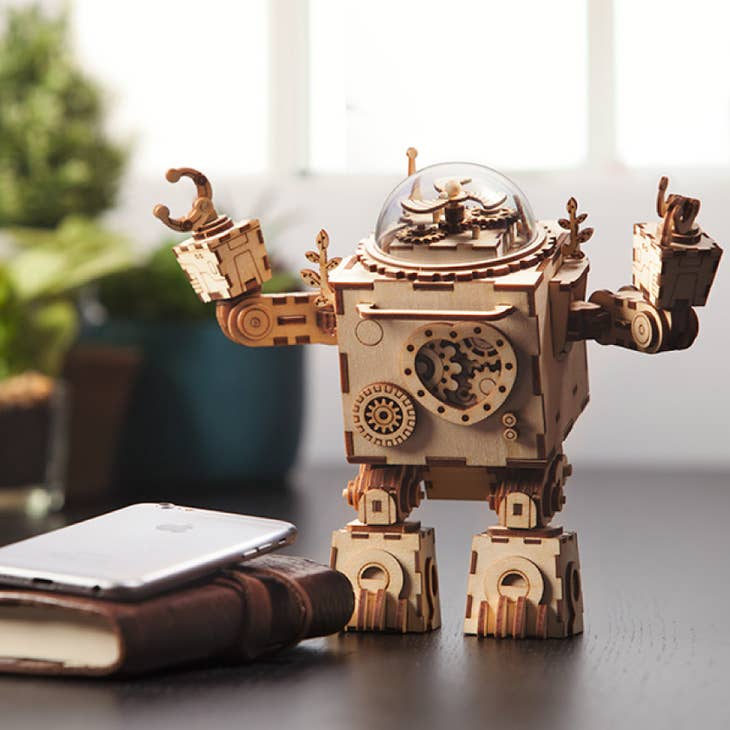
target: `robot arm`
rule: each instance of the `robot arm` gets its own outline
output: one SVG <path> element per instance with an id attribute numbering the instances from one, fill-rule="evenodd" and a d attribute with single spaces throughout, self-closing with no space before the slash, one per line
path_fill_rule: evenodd
<path id="1" fill-rule="evenodd" d="M 668 180 L 664 176 L 659 183 L 657 210 L 661 220 L 655 223 L 636 223 L 634 230 L 633 286 L 624 286 L 616 293 L 606 290 L 597 291 L 586 301 L 571 301 L 567 320 L 567 341 L 594 339 L 602 344 L 611 344 L 648 353 L 685 349 L 692 344 L 698 334 L 698 320 L 694 307 L 704 305 L 712 285 L 722 252 L 719 246 L 695 224 L 701 201 L 677 195 L 665 196 Z"/>
<path id="2" fill-rule="evenodd" d="M 575 302 L 571 305 L 568 327 L 568 341 L 591 339 L 605 345 L 614 345 L 651 354 L 664 351 L 687 349 L 694 341 L 698 332 L 698 318 L 693 308 L 685 303 L 679 303 L 669 309 L 659 308 L 646 299 L 642 292 L 634 286 L 627 286 L 614 293 L 608 290 L 601 290 L 592 294 L 588 302 Z"/>
<path id="3" fill-rule="evenodd" d="M 327 259 L 328 236 L 323 230 L 317 237 L 318 252 L 308 251 L 306 257 L 319 265 L 319 272 L 304 270 L 301 275 L 309 283 L 319 287 L 319 292 L 308 292 L 281 294 L 261 294 L 262 284 L 271 278 L 272 272 L 259 221 L 255 219 L 245 220 L 235 224 L 226 216 L 219 216 L 213 206 L 211 185 L 203 174 L 190 168 L 170 169 L 166 177 L 169 182 L 176 182 L 182 177 L 192 178 L 198 192 L 189 213 L 182 218 L 172 219 L 168 207 L 159 205 L 154 208 L 154 215 L 175 231 L 191 231 L 193 237 L 174 247 L 174 253 L 197 295 L 204 302 L 216 301 L 217 321 L 225 335 L 234 342 L 250 346 L 271 346 L 316 343 L 337 344 L 334 309 L 334 296 L 329 286 L 328 272 L 339 263 L 339 259 Z"/>
<path id="4" fill-rule="evenodd" d="M 234 300 L 218 302 L 216 306 L 217 320 L 224 334 L 234 342 L 252 347 L 309 344 L 337 344 L 334 310 L 316 307 L 317 294 L 304 292 L 287 294 L 262 294 L 240 297 Z"/>

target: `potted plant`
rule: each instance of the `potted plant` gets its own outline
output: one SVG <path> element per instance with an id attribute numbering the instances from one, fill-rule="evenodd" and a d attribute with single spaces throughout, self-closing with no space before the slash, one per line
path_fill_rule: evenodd
<path id="1" fill-rule="evenodd" d="M 38 512 L 60 502 L 62 472 L 61 430 L 64 388 L 58 379 L 65 352 L 75 333 L 77 322 L 75 299 L 80 288 L 97 278 L 129 263 L 127 248 L 121 238 L 101 229 L 92 219 L 113 204 L 126 153 L 124 149 L 108 140 L 103 128 L 102 97 L 98 87 L 78 68 L 69 50 L 67 16 L 48 17 L 36 6 L 7 9 L 0 37 L 0 230 L 5 234 L 0 266 L 0 434 L 0 488 L 4 497 L 0 504 L 27 503 Z"/>
<path id="2" fill-rule="evenodd" d="M 139 267 L 107 277 L 99 283 L 98 297 L 108 316 L 103 324 L 85 326 L 81 341 L 138 347 L 144 357 L 135 387 L 117 458 L 116 480 L 125 491 L 143 492 L 145 498 L 164 498 L 187 485 L 238 486 L 246 479 L 281 480 L 295 460 L 300 434 L 302 414 L 303 348 L 242 348 L 227 340 L 217 326 L 211 306 L 199 302 L 178 266 L 170 248 L 174 242 L 166 242 Z M 267 292 L 296 290 L 298 279 L 274 265 L 275 276 L 264 286 Z"/>
<path id="3" fill-rule="evenodd" d="M 76 298 L 78 290 L 97 278 L 129 264 L 127 241 L 106 232 L 91 221 L 70 217 L 54 230 L 10 229 L 3 235 L 5 257 L 0 263 L 0 434 L 0 507 L 23 506 L 34 512 L 41 512 L 62 504 L 65 459 L 66 389 L 59 377 L 67 350 L 76 336 L 78 325 Z"/>

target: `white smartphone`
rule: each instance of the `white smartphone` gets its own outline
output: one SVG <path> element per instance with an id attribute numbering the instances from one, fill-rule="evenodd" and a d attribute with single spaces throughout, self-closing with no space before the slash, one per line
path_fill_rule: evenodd
<path id="1" fill-rule="evenodd" d="M 35 588 L 124 600 L 137 600 L 183 584 L 217 569 L 269 552 L 294 541 L 297 530 L 292 524 L 277 520 L 191 508 L 164 503 L 139 503 L 0 548 L 0 584 Z"/>

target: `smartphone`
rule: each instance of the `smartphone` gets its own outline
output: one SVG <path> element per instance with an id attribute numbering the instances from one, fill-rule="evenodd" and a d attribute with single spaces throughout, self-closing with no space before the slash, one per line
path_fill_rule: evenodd
<path id="1" fill-rule="evenodd" d="M 139 503 L 0 548 L 0 584 L 50 590 L 124 600 L 137 600 L 171 589 L 217 569 L 269 552 L 294 541 L 297 528 L 286 522 L 250 516 L 191 508 L 165 503 Z"/>

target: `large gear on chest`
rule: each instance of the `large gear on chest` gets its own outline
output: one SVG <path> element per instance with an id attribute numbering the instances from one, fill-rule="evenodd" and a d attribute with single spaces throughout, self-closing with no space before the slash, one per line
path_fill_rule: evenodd
<path id="1" fill-rule="evenodd" d="M 378 382 L 368 385 L 360 391 L 352 407 L 353 421 L 357 430 L 365 439 L 378 446 L 393 447 L 400 445 L 410 437 L 415 429 L 416 415 L 413 403 L 409 395 L 401 388 L 391 383 Z"/>

